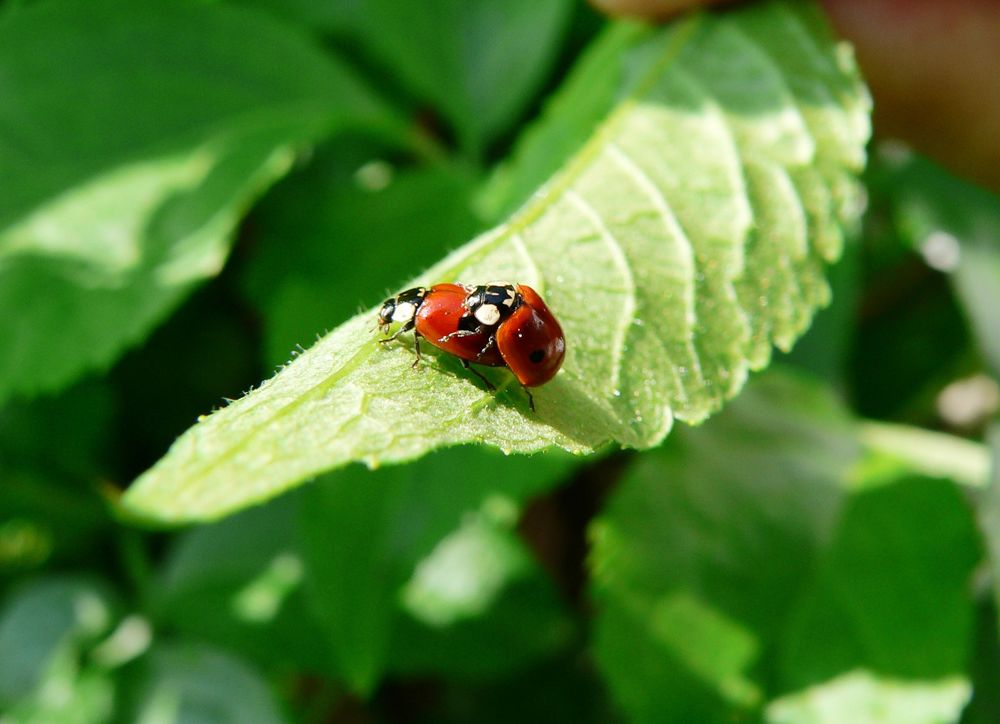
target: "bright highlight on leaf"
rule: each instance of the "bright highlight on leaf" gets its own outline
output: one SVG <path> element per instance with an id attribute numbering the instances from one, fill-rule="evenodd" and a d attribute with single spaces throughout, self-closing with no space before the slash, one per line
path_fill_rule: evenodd
<path id="1" fill-rule="evenodd" d="M 603 56 L 604 88 L 614 88 L 616 100 L 585 142 L 547 183 L 507 221 L 449 256 L 413 282 L 516 280 L 537 287 L 563 324 L 569 349 L 562 373 L 535 392 L 536 414 L 529 413 L 525 396 L 505 371 L 486 371 L 500 391 L 492 395 L 450 358 L 428 354 L 420 372 L 411 371 L 412 353 L 404 344 L 384 349 L 375 343 L 373 312 L 361 314 L 332 332 L 258 389 L 194 426 L 125 496 L 125 506 L 134 513 L 163 521 L 208 520 L 270 497 L 325 470 L 359 459 L 371 465 L 408 460 L 439 446 L 478 442 L 513 452 L 534 452 L 553 445 L 583 453 L 611 441 L 630 447 L 654 446 L 669 432 L 674 418 L 700 422 L 742 387 L 750 370 L 766 366 L 772 345 L 787 349 L 809 325 L 815 309 L 829 301 L 823 266 L 839 257 L 845 227 L 859 210 L 854 176 L 862 166 L 868 131 L 868 99 L 848 53 L 832 41 L 815 8 L 806 3 L 776 0 L 729 12 L 693 16 L 661 30 L 628 25 L 612 28 L 614 51 Z M 552 109 L 572 114 L 572 103 L 556 101 Z M 541 125 L 565 123 L 557 115 Z"/>
<path id="2" fill-rule="evenodd" d="M 253 200 L 291 167 L 296 144 L 350 126 L 392 125 L 393 120 L 348 70 L 293 31 L 256 13 L 222 4 L 158 2 L 135 4 L 101 0 L 83 3 L 42 3 L 0 15 L 0 300 L 0 403 L 15 394 L 30 395 L 57 390 L 89 371 L 106 368 L 157 324 L 200 282 L 217 274 L 229 253 L 232 233 Z"/>

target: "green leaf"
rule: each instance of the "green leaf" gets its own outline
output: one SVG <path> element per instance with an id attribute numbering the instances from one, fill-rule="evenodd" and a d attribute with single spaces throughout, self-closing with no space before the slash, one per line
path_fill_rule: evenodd
<path id="1" fill-rule="evenodd" d="M 295 535 L 299 496 L 289 496 L 266 506 L 250 510 L 221 522 L 187 532 L 174 543 L 154 590 L 152 609 L 159 622 L 192 638 L 221 646 L 272 670 L 330 674 L 330 654 L 317 619 L 309 614 L 303 592 L 304 563 Z"/>
<path id="2" fill-rule="evenodd" d="M 766 720 L 770 724 L 838 724 L 842 722 L 864 722 L 868 724 L 946 724 L 956 721 L 970 695 L 969 683 L 959 677 L 932 682 L 885 679 L 861 671 L 839 677 L 831 682 L 813 687 L 803 692 L 777 699 L 768 706 Z"/>
<path id="3" fill-rule="evenodd" d="M 584 145 L 603 119 L 612 112 L 621 95 L 621 74 L 608 71 L 619 65 L 622 57 L 635 42 L 636 29 L 628 23 L 617 23 L 610 26 L 586 48 L 555 96 L 548 102 L 541 117 L 521 134 L 509 158 L 498 166 L 478 195 L 477 206 L 483 217 L 498 222 L 517 211 L 520 206 Z"/>
<path id="4" fill-rule="evenodd" d="M 1000 376 L 1000 328 L 996 323 L 995 311 L 1000 302 L 1000 196 L 956 177 L 921 157 L 905 154 L 901 159 L 884 162 L 886 181 L 892 185 L 891 200 L 897 226 L 902 236 L 923 254 L 929 265 L 950 274 L 952 282 L 985 358 L 995 375 Z"/>
<path id="5" fill-rule="evenodd" d="M 978 523 L 983 533 L 984 541 L 992 574 L 992 583 L 994 599 L 1000 611 L 1000 424 L 995 423 L 987 430 L 987 441 L 992 457 L 992 467 L 987 488 L 982 496 L 977 502 Z"/>
<path id="6" fill-rule="evenodd" d="M 450 624 L 488 614 L 493 601 L 510 582 L 523 578 L 529 563 L 523 551 L 506 535 L 497 532 L 497 515 L 503 518 L 502 528 L 511 529 L 521 500 L 560 481 L 568 466 L 567 456 L 549 455 L 533 459 L 499 457 L 495 452 L 466 447 L 439 452 L 412 465 L 370 472 L 356 466 L 328 476 L 305 491 L 300 526 L 307 592 L 314 615 L 322 622 L 340 676 L 356 691 L 367 694 L 378 681 L 390 655 L 395 621 L 401 616 L 401 603 L 412 617 L 446 632 Z M 433 636 L 409 637 L 413 650 L 392 656 L 400 661 L 436 660 L 419 649 L 436 643 Z M 455 471 L 461 471 L 462 486 L 455 486 Z M 487 571 L 483 558 L 493 559 Z M 461 589 L 446 591 L 447 583 Z"/>
<path id="7" fill-rule="evenodd" d="M 329 3 L 318 3 L 311 0 L 234 0 L 233 4 L 258 8 L 318 32 L 328 33 L 349 32 L 363 19 L 365 0 L 341 0 Z"/>
<path id="8" fill-rule="evenodd" d="M 223 651 L 196 644 L 159 645 L 152 651 L 146 664 L 145 679 L 136 695 L 135 709 L 129 721 L 213 724 L 236 722 L 251 724 L 277 724 L 285 720 L 273 699 L 267 684 L 257 672 L 237 658 Z"/>
<path id="9" fill-rule="evenodd" d="M 764 655 L 780 635 L 785 618 L 834 526 L 840 502 L 840 484 L 856 454 L 848 419 L 820 386 L 773 374 L 757 381 L 707 428 L 681 432 L 665 447 L 638 457 L 603 514 L 591 525 L 593 594 L 598 606 L 594 646 L 596 659 L 620 705 L 634 721 L 713 721 L 726 719 L 729 712 L 752 709 L 763 703 L 764 683 L 755 676 Z"/>
<path id="10" fill-rule="evenodd" d="M 784 639 L 776 651 L 777 686 L 784 694 L 768 707 L 768 721 L 958 722 L 971 693 L 968 672 L 973 625 L 972 577 L 981 554 L 971 515 L 961 491 L 951 482 L 920 477 L 897 468 L 893 478 L 876 469 L 873 476 L 866 475 L 847 503 L 836 534 L 807 591 L 797 603 Z"/>
<path id="11" fill-rule="evenodd" d="M 971 513 L 961 491 L 951 482 L 903 474 L 892 480 L 878 480 L 874 488 L 865 486 L 849 498 L 832 544 L 817 570 L 814 582 L 798 603 L 782 646 L 778 670 L 782 690 L 793 691 L 833 679 L 852 670 L 865 669 L 891 678 L 930 682 L 964 676 L 968 663 L 973 611 L 970 581 L 981 552 Z"/>
<path id="12" fill-rule="evenodd" d="M 994 377 L 1000 378 L 1000 327 L 997 323 L 996 311 L 1000 306 L 1000 245 L 997 234 L 1000 230 L 1000 213 L 994 217 L 995 231 L 989 243 L 970 243 L 962 247 L 962 261 L 954 275 L 955 286 L 980 348 Z M 993 203 L 1000 204 L 1000 199 L 994 196 Z"/>
<path id="13" fill-rule="evenodd" d="M 487 143 L 511 124 L 536 91 L 556 57 L 574 5 L 570 0 L 476 0 L 369 0 L 354 17 L 357 38 L 421 100 L 429 101 L 449 120 L 464 150 L 474 155 L 480 154 Z"/>
<path id="14" fill-rule="evenodd" d="M 89 552 L 98 531 L 112 522 L 107 507 L 97 488 L 100 467 L 109 438 L 107 432 L 111 409 L 110 389 L 105 385 L 90 381 L 75 386 L 56 397 L 8 403 L 0 408 L 0 565 L 0 576 L 9 571 L 39 566 L 51 559 L 81 558 Z M 53 441 L 58 441 L 58 455 L 53 455 Z"/>
<path id="15" fill-rule="evenodd" d="M 386 668 L 394 673 L 425 675 L 434 673 L 452 678 L 494 677 L 524 666 L 527 662 L 566 646 L 573 632 L 550 580 L 539 568 L 514 532 L 518 510 L 510 500 L 496 495 L 485 500 L 480 510 L 464 515 L 461 526 L 446 537 L 417 566 L 410 580 L 402 587 L 400 599 L 406 614 L 395 624 Z M 501 472 L 515 473 L 517 469 L 505 465 Z"/>
<path id="16" fill-rule="evenodd" d="M 457 621 L 481 615 L 497 596 L 503 585 L 511 579 L 519 578 L 532 569 L 531 559 L 516 538 L 509 535 L 516 520 L 518 509 L 507 499 L 499 498 L 486 501 L 481 511 L 465 517 L 459 528 L 442 540 L 417 567 L 413 575 L 401 590 L 402 602 L 409 613 L 430 626 L 444 627 Z"/>
<path id="17" fill-rule="evenodd" d="M 479 441 L 512 452 L 532 452 L 554 445 L 582 453 L 609 442 L 645 448 L 661 442 L 675 419 L 700 422 L 741 389 L 750 370 L 768 364 L 772 343 L 787 349 L 809 323 L 813 310 L 828 300 L 822 267 L 841 252 L 842 222 L 854 218 L 854 172 L 862 165 L 868 129 L 867 98 L 845 50 L 834 46 L 812 5 L 776 0 L 725 13 L 696 15 L 662 30 L 632 28 L 631 42 L 606 64 L 619 81 L 619 101 L 589 139 L 545 187 L 507 223 L 477 238 L 414 281 L 514 279 L 538 287 L 562 322 L 569 346 L 562 374 L 534 393 L 538 413 L 529 413 L 525 396 L 504 370 L 489 373 L 500 390 L 491 394 L 447 356 L 433 355 L 420 373 L 411 371 L 412 352 L 401 345 L 383 348 L 372 333 L 374 313 L 362 313 L 329 334 L 259 389 L 193 427 L 124 497 L 131 512 L 164 521 L 207 520 L 272 496 L 324 470 L 358 459 L 372 465 L 409 460 L 437 447 Z"/>
<path id="18" fill-rule="evenodd" d="M 487 607 L 476 616 L 455 621 L 444 627 L 436 627 L 408 615 L 395 623 L 386 668 L 391 674 L 416 676 L 434 674 L 462 681 L 492 679 L 521 670 L 532 662 L 566 648 L 576 631 L 560 603 L 551 583 L 537 566 L 531 566 L 512 580 L 504 580 Z M 499 546 L 513 547 L 519 543 L 507 531 L 507 541 Z M 492 553 L 492 549 L 484 548 L 483 554 Z"/>
<path id="19" fill-rule="evenodd" d="M 113 720 L 115 690 L 113 680 L 109 672 L 93 667 L 79 670 L 77 662 L 66 656 L 59 656 L 48 673 L 43 690 L 38 695 L 20 702 L 4 713 L 4 724 L 43 724 L 47 722 L 58 722 L 62 724 L 103 724 Z"/>
<path id="20" fill-rule="evenodd" d="M 81 651 L 110 629 L 113 619 L 112 603 L 106 591 L 92 581 L 73 577 L 53 577 L 40 580 L 20 590 L 9 598 L 0 614 L 0 707 L 5 708 L 13 703 L 33 696 L 38 688 L 52 675 L 71 678 Z"/>
<path id="21" fill-rule="evenodd" d="M 105 367 L 126 347 L 139 341 L 195 284 L 218 273 L 227 256 L 234 227 L 252 200 L 290 167 L 296 143 L 353 124 L 387 125 L 384 114 L 352 76 L 297 34 L 265 16 L 216 4 L 154 2 L 137 5 L 104 0 L 94 3 L 39 3 L 0 17 L 0 62 L 5 90 L 0 101 L 0 177 L 10 180 L 0 201 L 0 397 L 59 388 L 89 369 Z"/>

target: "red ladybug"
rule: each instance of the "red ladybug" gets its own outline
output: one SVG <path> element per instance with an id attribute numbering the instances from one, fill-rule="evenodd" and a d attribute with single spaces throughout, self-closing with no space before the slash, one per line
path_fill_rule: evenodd
<path id="1" fill-rule="evenodd" d="M 538 386 L 550 380 L 561 366 L 565 353 L 565 339 L 560 325 L 536 291 L 525 285 L 496 282 L 478 286 L 444 283 L 428 288 L 420 287 L 407 290 L 385 301 L 379 311 L 378 325 L 385 332 L 394 321 L 403 324 L 395 334 L 380 341 L 386 343 L 413 329 L 418 363 L 420 358 L 419 341 L 422 336 L 435 346 L 461 359 L 467 369 L 470 362 L 490 366 L 507 366 L 525 388 Z M 491 389 L 491 383 L 472 369 Z"/>

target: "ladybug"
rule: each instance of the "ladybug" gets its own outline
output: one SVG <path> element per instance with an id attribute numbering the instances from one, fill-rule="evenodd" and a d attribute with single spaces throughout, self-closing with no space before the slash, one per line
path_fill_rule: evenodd
<path id="1" fill-rule="evenodd" d="M 414 368 L 420 361 L 420 339 L 424 338 L 433 345 L 457 357 L 492 390 L 494 386 L 477 371 L 469 367 L 470 362 L 487 366 L 508 367 L 524 388 L 539 386 L 552 379 L 562 364 L 565 353 L 565 339 L 560 325 L 538 293 L 528 285 L 494 282 L 478 286 L 450 283 L 409 289 L 385 301 L 378 314 L 378 326 L 385 333 L 393 322 L 403 325 L 393 334 L 379 341 L 385 344 L 413 329 L 417 357 Z M 530 406 L 534 409 L 533 399 L 528 391 Z"/>

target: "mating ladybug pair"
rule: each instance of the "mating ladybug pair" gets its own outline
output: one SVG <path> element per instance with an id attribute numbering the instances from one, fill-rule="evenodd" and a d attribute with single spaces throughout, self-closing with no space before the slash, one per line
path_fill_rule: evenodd
<path id="1" fill-rule="evenodd" d="M 560 325 L 536 291 L 525 285 L 495 282 L 477 286 L 447 283 L 409 289 L 385 301 L 379 311 L 378 326 L 385 333 L 393 322 L 403 324 L 394 334 L 379 341 L 386 343 L 413 329 L 418 364 L 420 357 L 419 341 L 422 336 L 433 345 L 459 358 L 467 369 L 471 369 L 492 390 L 494 386 L 477 371 L 469 367 L 469 362 L 496 367 L 507 366 L 525 388 L 538 386 L 550 380 L 561 366 L 565 353 L 565 340 Z M 533 400 L 528 392 L 532 410 Z"/>

